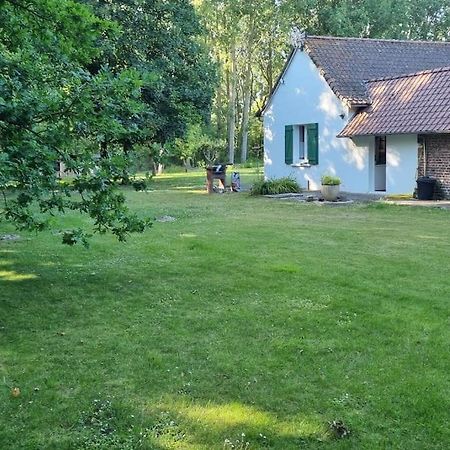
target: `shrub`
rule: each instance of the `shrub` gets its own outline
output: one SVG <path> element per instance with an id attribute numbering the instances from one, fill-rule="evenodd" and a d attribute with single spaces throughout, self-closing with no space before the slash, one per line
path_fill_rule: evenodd
<path id="1" fill-rule="evenodd" d="M 291 178 L 287 177 L 273 180 L 266 180 L 262 179 L 254 183 L 250 190 L 250 195 L 271 195 L 289 193 L 297 193 L 301 192 L 301 189 L 297 182 Z"/>
<path id="2" fill-rule="evenodd" d="M 138 192 L 141 191 L 145 191 L 147 188 L 147 180 L 143 179 L 140 179 L 132 181 L 132 185 L 134 189 Z"/>
<path id="3" fill-rule="evenodd" d="M 321 184 L 324 185 L 340 185 L 341 183 L 341 181 L 339 177 L 328 175 L 324 175 L 321 179 Z"/>

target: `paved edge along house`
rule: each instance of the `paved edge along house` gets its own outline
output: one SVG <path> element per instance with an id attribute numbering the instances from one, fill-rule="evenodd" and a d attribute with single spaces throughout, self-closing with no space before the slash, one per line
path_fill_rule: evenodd
<path id="1" fill-rule="evenodd" d="M 304 189 L 319 189 L 321 176 L 325 174 L 338 175 L 342 181 L 341 190 L 358 193 L 385 192 L 389 194 L 413 193 L 417 176 L 427 174 L 437 178 L 441 196 L 450 196 L 450 42 L 392 40 L 309 36 L 302 35 L 291 52 L 283 70 L 262 112 L 264 123 L 264 162 L 266 178 L 293 177 Z"/>

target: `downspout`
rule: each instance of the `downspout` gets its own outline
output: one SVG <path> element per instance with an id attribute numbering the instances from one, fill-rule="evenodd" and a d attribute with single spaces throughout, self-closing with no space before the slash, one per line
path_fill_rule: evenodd
<path id="1" fill-rule="evenodd" d="M 423 164 L 424 176 L 427 176 L 427 157 L 426 144 L 426 140 L 427 139 L 423 138 Z"/>

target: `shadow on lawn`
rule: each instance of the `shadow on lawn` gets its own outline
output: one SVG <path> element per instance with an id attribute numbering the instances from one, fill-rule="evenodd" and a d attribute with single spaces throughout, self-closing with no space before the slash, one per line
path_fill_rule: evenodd
<path id="1" fill-rule="evenodd" d="M 242 400 L 240 390 L 229 391 L 233 383 L 220 389 L 224 396 L 216 397 L 218 386 L 198 392 L 202 399 L 173 394 L 179 386 L 179 381 L 169 378 L 167 370 L 175 362 L 180 366 L 188 366 L 199 359 L 196 350 L 203 354 L 203 350 L 199 343 L 203 334 L 204 320 L 185 317 L 187 302 L 204 310 L 205 304 L 193 302 L 197 295 L 181 295 L 172 285 L 178 276 L 169 263 L 145 266 L 149 272 L 144 283 L 140 274 L 123 272 L 123 267 L 134 262 L 133 258 L 123 259 L 120 248 L 98 267 L 91 262 L 92 255 L 76 249 L 45 255 L 36 251 L 28 262 L 21 265 L 14 261 L 13 250 L 4 253 L 5 258 L 0 261 L 0 282 L 8 281 L 5 309 L 6 325 L 3 335 L 25 359 L 36 360 L 38 348 L 45 348 L 46 358 L 29 368 L 30 381 L 23 375 L 19 381 L 30 391 L 40 373 L 48 374 L 70 386 L 84 390 L 82 399 L 66 397 L 62 388 L 49 384 L 59 402 L 72 411 L 76 411 L 85 400 L 102 390 L 111 391 L 124 402 L 129 403 L 121 390 L 128 391 L 131 410 L 142 401 L 143 427 L 149 429 L 148 443 L 152 449 L 182 448 L 187 450 L 214 449 L 298 448 L 303 445 L 313 447 L 328 439 L 325 420 L 310 409 L 301 414 L 278 416 L 275 410 L 268 412 L 262 402 L 250 405 L 252 397 Z M 218 365 L 200 376 L 205 383 L 222 370 Z M 17 318 L 26 323 L 34 330 L 32 335 L 27 334 L 28 328 L 17 326 Z M 50 408 L 54 399 L 50 396 L 42 400 L 42 406 Z M 254 348 L 244 346 L 240 350 L 250 358 Z M 165 289 L 174 290 L 170 297 L 161 296 Z M 36 266 L 40 267 L 37 274 L 27 273 Z M 18 298 L 22 300 L 18 311 L 15 307 Z M 237 373 L 236 377 L 242 382 L 243 373 Z M 182 335 L 184 326 L 188 337 Z M 48 382 L 41 379 L 41 387 Z M 153 291 L 149 286 L 159 286 Z M 149 349 L 159 349 L 149 354 Z M 274 373 L 274 380 L 281 376 Z M 215 403 L 207 402 L 215 397 Z M 21 345 L 18 351 L 16 341 Z"/>
<path id="2" fill-rule="evenodd" d="M 87 374 L 96 373 L 95 390 L 102 390 L 102 385 L 132 386 L 130 409 L 136 408 L 136 403 L 142 402 L 143 426 L 150 429 L 148 440 L 152 448 L 169 449 L 180 444 L 183 449 L 215 448 L 245 448 L 246 442 L 250 443 L 249 448 L 296 448 L 302 443 L 316 443 L 327 439 L 324 420 L 308 411 L 301 415 L 280 418 L 274 411 L 266 411 L 262 405 L 249 405 L 234 394 L 225 395 L 216 403 L 208 402 L 208 388 L 202 394 L 205 401 L 174 394 L 180 382 L 167 376 L 162 384 L 157 380 L 164 376 L 168 362 L 174 360 L 181 366 L 191 364 L 190 358 L 197 357 L 190 352 L 180 352 L 179 344 L 172 346 L 174 336 L 171 324 L 178 319 L 178 331 L 189 322 L 189 328 L 195 334 L 200 333 L 178 308 L 183 303 L 174 293 L 167 303 L 154 301 L 150 305 L 135 295 L 138 287 L 128 283 L 128 278 L 121 280 L 120 265 L 106 268 L 109 279 L 98 273 L 92 276 L 82 263 L 90 256 L 82 254 L 81 262 L 73 255 L 63 264 L 64 272 L 59 272 L 48 259 L 33 258 L 34 264 L 39 266 L 40 275 L 25 273 L 29 265 L 18 266 L 10 252 L 0 262 L 0 281 L 33 281 L 33 296 L 25 284 L 9 283 L 5 306 L 13 308 L 18 303 L 10 300 L 21 297 L 20 317 L 40 317 L 39 325 L 33 324 L 32 328 L 40 331 L 32 335 L 34 344 L 27 351 L 35 357 L 36 348 L 43 346 L 48 349 L 44 372 L 58 367 L 75 365 L 77 375 L 75 385 L 92 382 Z M 11 342 L 22 339 L 24 330 L 14 325 L 16 315 L 7 312 L 4 335 Z M 59 283 L 63 274 L 68 277 L 64 285 L 68 295 L 75 289 L 77 301 L 61 301 L 59 291 L 48 288 Z M 140 392 L 139 388 L 149 378 L 156 382 L 143 398 L 135 397 Z M 157 338 L 151 333 L 146 335 L 144 330 L 150 324 L 144 318 L 162 326 Z M 220 372 L 221 368 L 215 367 L 204 376 L 205 380 Z M 156 285 L 161 274 L 161 267 L 151 272 Z M 148 366 L 153 373 L 139 371 L 140 365 Z M 111 297 L 121 299 L 111 304 L 102 300 Z M 89 317 L 84 310 L 84 302 L 89 302 Z M 160 350 L 150 354 L 146 352 L 152 347 Z M 155 401 L 151 408 L 147 405 L 149 401 Z M 183 296 L 183 302 L 193 300 Z M 241 447 L 235 444 L 243 440 Z M 67 377 L 65 372 L 58 375 Z M 183 333 L 178 337 L 183 340 Z"/>

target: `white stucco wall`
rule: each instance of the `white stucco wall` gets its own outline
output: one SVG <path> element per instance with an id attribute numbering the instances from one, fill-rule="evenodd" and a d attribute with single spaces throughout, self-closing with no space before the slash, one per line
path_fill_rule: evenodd
<path id="1" fill-rule="evenodd" d="M 386 192 L 394 194 L 412 193 L 416 185 L 418 158 L 417 134 L 408 134 L 406 135 L 388 135 L 386 139 Z"/>
<path id="2" fill-rule="evenodd" d="M 335 137 L 343 128 L 349 117 L 349 112 L 346 106 L 337 98 L 306 53 L 297 50 L 278 88 L 267 106 L 264 116 L 265 177 L 270 178 L 279 178 L 285 176 L 290 176 L 296 179 L 303 188 L 308 187 L 308 180 L 310 189 L 319 189 L 321 176 L 325 174 L 339 175 L 342 181 L 341 189 L 350 192 L 369 192 L 369 139 L 360 139 L 361 146 L 357 146 L 349 139 Z M 319 123 L 319 164 L 311 167 L 297 167 L 285 164 L 284 159 L 285 145 L 284 141 L 285 125 Z M 344 119 L 339 116 L 345 114 Z"/>

